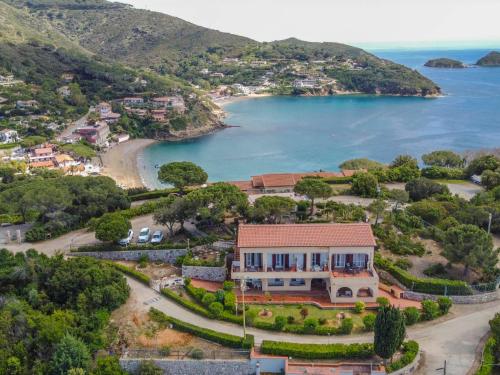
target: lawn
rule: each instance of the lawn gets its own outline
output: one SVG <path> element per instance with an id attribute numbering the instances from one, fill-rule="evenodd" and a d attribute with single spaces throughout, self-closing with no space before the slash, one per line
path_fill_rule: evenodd
<path id="1" fill-rule="evenodd" d="M 354 331 L 360 331 L 364 327 L 362 319 L 367 313 L 356 314 L 353 310 L 331 309 L 321 309 L 312 305 L 299 305 L 295 304 L 287 305 L 277 305 L 269 304 L 266 305 L 250 304 L 249 311 L 254 309 L 257 313 L 256 321 L 269 322 L 274 322 L 275 317 L 282 316 L 286 318 L 291 315 L 296 319 L 294 324 L 303 325 L 303 319 L 300 313 L 302 308 L 307 308 L 309 313 L 307 317 L 310 318 L 310 317 L 318 319 L 322 318 L 327 319 L 326 326 L 336 327 L 340 326 L 340 319 L 336 317 L 339 314 L 344 313 L 346 317 L 352 318 L 354 325 Z M 273 314 L 269 316 L 261 316 L 258 314 L 265 309 L 269 310 Z"/>

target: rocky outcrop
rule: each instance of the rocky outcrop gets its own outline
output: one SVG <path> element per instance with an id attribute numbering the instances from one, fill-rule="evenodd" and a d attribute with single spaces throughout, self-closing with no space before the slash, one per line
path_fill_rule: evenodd
<path id="1" fill-rule="evenodd" d="M 488 54 L 480 59 L 476 62 L 476 65 L 480 66 L 489 67 L 500 67 L 500 52 L 494 51 L 493 51 Z"/>
<path id="2" fill-rule="evenodd" d="M 457 69 L 466 68 L 466 65 L 462 62 L 460 61 L 447 58 L 438 58 L 436 59 L 432 59 L 428 61 L 424 64 L 424 66 L 434 68 L 438 68 Z"/>

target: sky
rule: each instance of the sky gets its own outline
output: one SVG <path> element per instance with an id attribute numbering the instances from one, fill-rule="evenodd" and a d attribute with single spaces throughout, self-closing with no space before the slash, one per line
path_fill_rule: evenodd
<path id="1" fill-rule="evenodd" d="M 498 16 L 500 12 L 500 0 L 119 0 L 139 8 L 163 12 L 181 18 L 199 25 L 252 38 L 259 41 L 269 41 L 294 37 L 310 41 L 326 41 L 339 42 L 374 48 L 388 46 L 409 47 L 416 46 L 439 47 L 448 46 L 477 47 L 500 46 L 500 27 L 498 27 Z"/>

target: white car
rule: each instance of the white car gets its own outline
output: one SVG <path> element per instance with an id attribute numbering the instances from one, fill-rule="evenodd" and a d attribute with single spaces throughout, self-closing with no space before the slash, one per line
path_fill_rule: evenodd
<path id="1" fill-rule="evenodd" d="M 134 232 L 130 229 L 129 228 L 127 237 L 119 240 L 118 243 L 123 246 L 125 246 L 129 245 L 133 238 Z"/>
<path id="2" fill-rule="evenodd" d="M 151 243 L 153 244 L 157 244 L 161 243 L 163 239 L 163 235 L 162 231 L 155 231 L 152 235 L 151 239 Z"/>
<path id="3" fill-rule="evenodd" d="M 137 242 L 140 243 L 144 243 L 149 242 L 150 238 L 150 229 L 146 227 L 144 228 L 142 228 L 139 233 Z"/>

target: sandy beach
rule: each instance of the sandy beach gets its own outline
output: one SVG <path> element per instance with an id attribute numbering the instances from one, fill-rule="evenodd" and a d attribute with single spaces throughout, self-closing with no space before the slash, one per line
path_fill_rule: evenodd
<path id="1" fill-rule="evenodd" d="M 152 139 L 133 139 L 123 143 L 115 145 L 105 153 L 101 155 L 103 165 L 101 171 L 103 175 L 113 178 L 119 186 L 126 188 L 139 187 L 143 187 L 144 185 L 139 172 L 138 165 L 138 154 L 146 147 L 158 141 Z"/>

